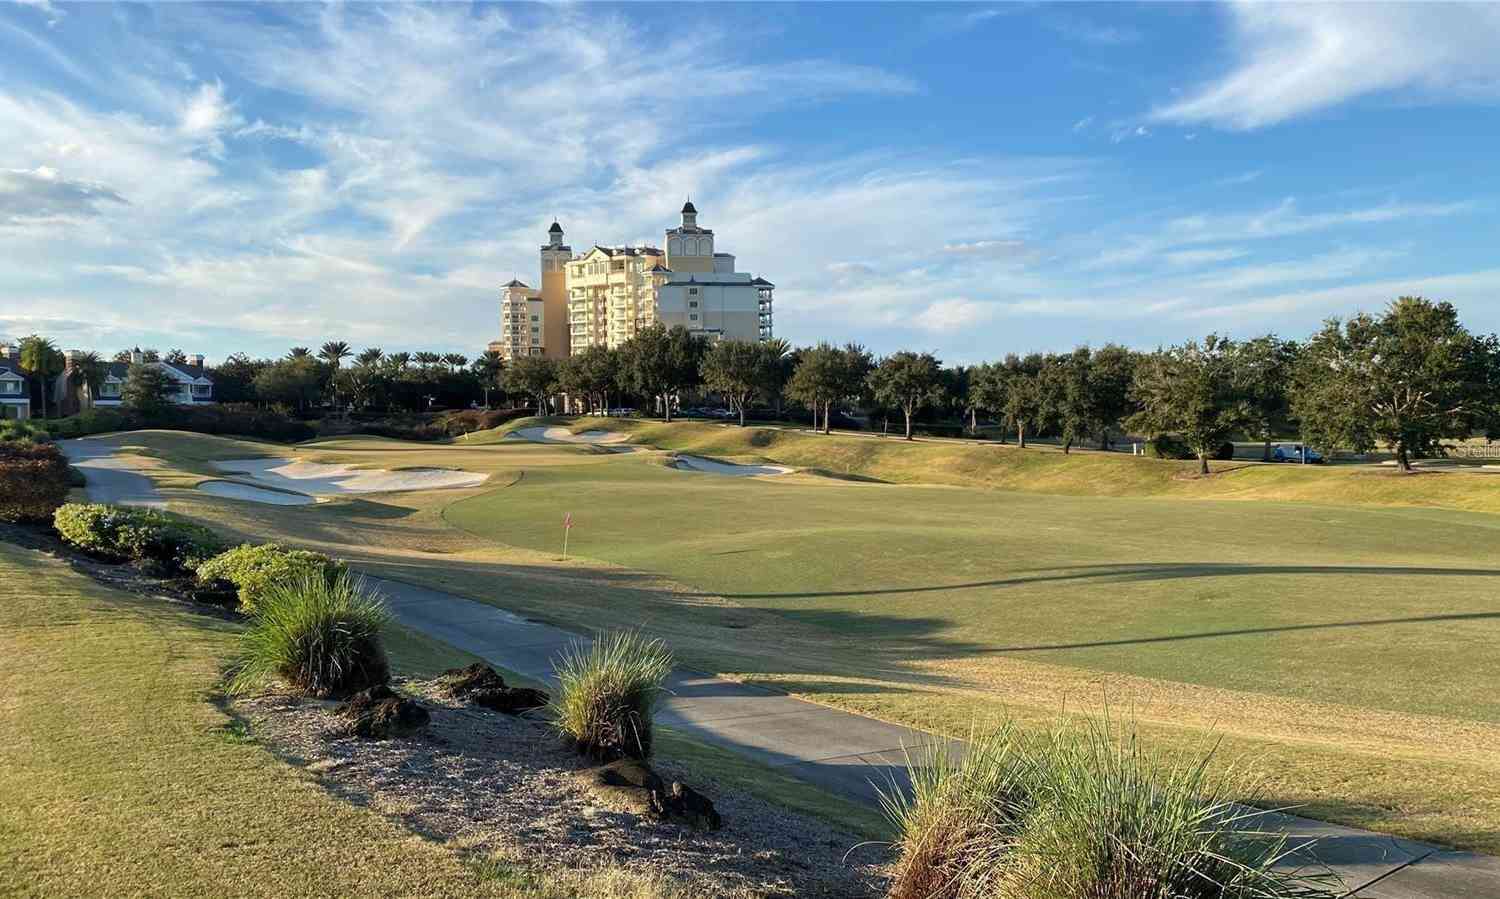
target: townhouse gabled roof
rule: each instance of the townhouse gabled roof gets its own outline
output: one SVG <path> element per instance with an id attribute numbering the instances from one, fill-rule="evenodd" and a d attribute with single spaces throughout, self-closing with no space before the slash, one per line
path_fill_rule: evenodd
<path id="1" fill-rule="evenodd" d="M 658 248 L 648 246 L 634 247 L 625 246 L 617 247 L 608 247 L 596 244 L 594 248 L 611 257 L 618 255 L 629 256 L 660 256 L 665 254 Z"/>
<path id="2" fill-rule="evenodd" d="M 512 281 L 504 285 L 505 288 L 513 288 L 530 289 L 529 285 L 526 284 L 518 279 L 513 279 Z"/>
<path id="3" fill-rule="evenodd" d="M 756 286 L 770 287 L 774 287 L 775 285 L 762 277 L 757 276 L 750 281 L 749 283 Z"/>
<path id="4" fill-rule="evenodd" d="M 10 358 L 0 357 L 0 376 L 10 376 L 23 379 L 27 379 L 28 375 L 26 371 L 20 367 L 18 360 Z"/>

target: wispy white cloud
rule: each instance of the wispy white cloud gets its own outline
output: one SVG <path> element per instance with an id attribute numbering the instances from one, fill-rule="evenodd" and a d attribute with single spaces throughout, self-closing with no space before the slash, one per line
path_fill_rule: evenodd
<path id="1" fill-rule="evenodd" d="M 1241 2 L 1233 3 L 1228 12 L 1235 65 L 1222 77 L 1154 110 L 1152 117 L 1159 121 L 1211 124 L 1240 131 L 1261 128 L 1325 109 L 1356 98 L 1399 90 L 1417 98 L 1500 100 L 1500 5 L 1489 3 L 1326 3 L 1318 4 Z"/>
<path id="2" fill-rule="evenodd" d="M 1055 11 L 1043 19 L 1047 26 L 1067 39 L 1089 44 L 1110 46 L 1136 43 L 1142 39 L 1143 35 L 1138 29 L 1124 25 L 1102 23 L 1085 17 Z"/>

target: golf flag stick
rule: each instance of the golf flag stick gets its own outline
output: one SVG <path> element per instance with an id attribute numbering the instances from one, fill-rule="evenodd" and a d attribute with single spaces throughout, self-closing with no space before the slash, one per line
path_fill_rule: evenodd
<path id="1" fill-rule="evenodd" d="M 563 522 L 564 532 L 563 561 L 567 560 L 567 553 L 569 532 L 573 526 L 573 522 L 571 513 L 565 513 Z"/>

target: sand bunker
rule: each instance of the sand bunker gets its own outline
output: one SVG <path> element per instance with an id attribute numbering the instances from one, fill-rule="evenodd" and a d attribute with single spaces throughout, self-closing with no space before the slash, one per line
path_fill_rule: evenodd
<path id="1" fill-rule="evenodd" d="M 207 481 L 198 485 L 197 490 L 216 496 L 274 505 L 304 505 L 316 503 L 315 497 L 300 493 L 289 493 L 225 481 Z"/>
<path id="2" fill-rule="evenodd" d="M 533 442 L 602 445 L 625 443 L 629 438 L 627 434 L 602 430 L 589 430 L 578 433 L 574 433 L 563 427 L 553 426 L 544 428 L 536 427 L 518 429 L 511 434 Z"/>
<path id="3" fill-rule="evenodd" d="M 349 466 L 280 459 L 257 459 L 214 463 L 221 470 L 242 475 L 272 487 L 317 496 L 334 496 L 368 493 L 424 490 L 479 486 L 488 478 L 485 474 L 439 469 L 413 469 L 394 471 L 371 469 L 357 469 Z"/>
<path id="4" fill-rule="evenodd" d="M 775 465 L 747 465 L 723 462 L 689 455 L 678 455 L 672 466 L 680 469 L 721 475 L 743 477 L 778 475 L 790 473 L 793 469 L 788 467 Z"/>

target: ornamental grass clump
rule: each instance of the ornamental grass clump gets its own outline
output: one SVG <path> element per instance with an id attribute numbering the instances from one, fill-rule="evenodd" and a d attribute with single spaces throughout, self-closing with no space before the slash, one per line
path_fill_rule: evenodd
<path id="1" fill-rule="evenodd" d="M 551 707 L 557 728 L 582 752 L 603 762 L 621 758 L 648 759 L 652 753 L 653 715 L 665 691 L 664 685 L 673 665 L 672 656 L 660 640 L 649 640 L 635 631 L 627 631 L 597 638 L 590 647 L 575 643 L 557 662 L 554 669 L 561 687 Z"/>
<path id="2" fill-rule="evenodd" d="M 1008 845 L 1029 808 L 1032 794 L 1032 759 L 1011 725 L 972 734 L 965 751 L 945 741 L 906 755 L 912 788 L 907 792 L 894 783 L 879 796 L 883 810 L 896 827 L 898 858 L 888 895 L 892 899 L 956 899 L 962 895 L 966 881 L 977 862 L 997 845 Z"/>
<path id="3" fill-rule="evenodd" d="M 389 681 L 390 671 L 380 635 L 390 618 L 382 600 L 346 573 L 330 579 L 319 573 L 308 573 L 272 584 L 261 594 L 255 613 L 241 639 L 241 656 L 230 683 L 230 691 L 243 694 L 265 686 L 279 677 L 301 694 L 320 698 L 343 697 Z"/>
<path id="4" fill-rule="evenodd" d="M 916 788 L 911 799 L 886 798 L 887 810 L 901 829 L 899 858 L 891 899 L 1250 899 L 1327 899 L 1339 895 L 1331 873 L 1290 864 L 1293 850 L 1282 835 L 1255 830 L 1262 813 L 1241 804 L 1256 798 L 1241 774 L 1213 764 L 1213 751 L 1187 763 L 1144 749 L 1132 725 L 1116 725 L 1103 716 L 1026 741 L 1003 735 L 977 741 L 978 770 L 1004 772 L 999 777 L 975 778 L 967 761 L 925 760 L 912 772 Z"/>

